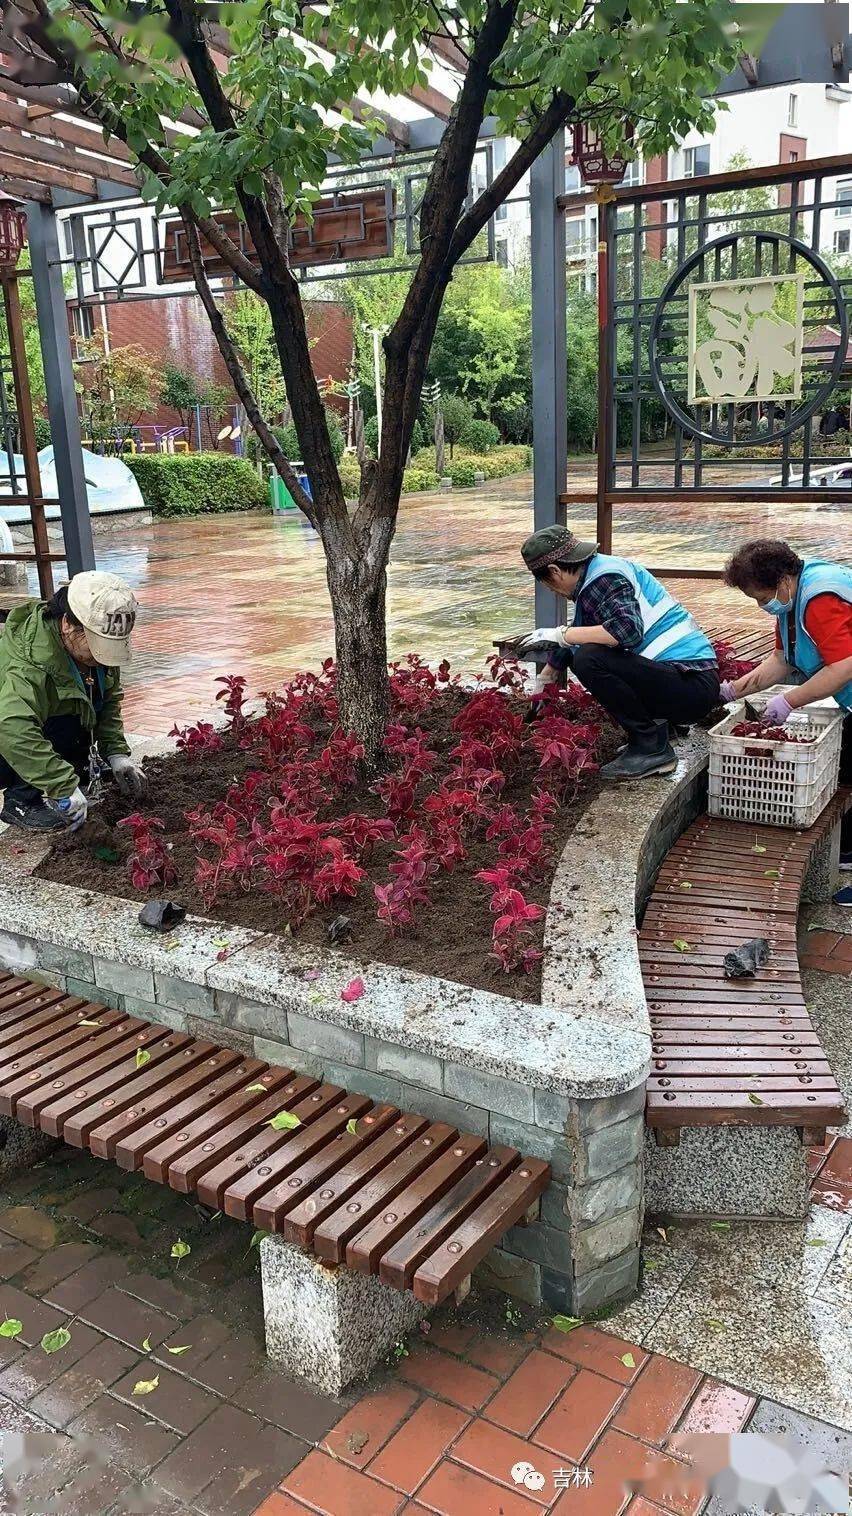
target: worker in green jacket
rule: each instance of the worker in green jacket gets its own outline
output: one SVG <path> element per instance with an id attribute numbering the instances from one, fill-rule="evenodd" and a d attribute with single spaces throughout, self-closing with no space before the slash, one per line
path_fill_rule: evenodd
<path id="1" fill-rule="evenodd" d="M 102 772 L 111 771 L 120 788 L 131 797 L 142 795 L 146 782 L 143 771 L 133 762 L 124 733 L 121 712 L 122 694 L 120 668 L 131 660 L 130 640 L 138 604 L 128 585 L 116 575 L 93 571 L 80 573 L 45 603 L 33 600 L 11 611 L 0 635 L 0 789 L 5 790 L 0 822 L 35 830 L 79 827 L 89 811 L 86 787 Z"/>

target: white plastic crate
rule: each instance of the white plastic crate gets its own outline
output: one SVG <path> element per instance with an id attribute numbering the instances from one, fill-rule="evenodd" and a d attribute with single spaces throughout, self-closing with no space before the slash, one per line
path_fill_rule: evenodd
<path id="1" fill-rule="evenodd" d="M 787 724 L 792 733 L 815 739 L 807 744 L 786 741 L 730 735 L 731 729 L 746 718 L 741 704 L 710 731 L 708 812 L 713 816 L 764 825 L 804 828 L 811 826 L 837 790 L 843 716 L 836 706 L 807 705 L 794 712 Z"/>

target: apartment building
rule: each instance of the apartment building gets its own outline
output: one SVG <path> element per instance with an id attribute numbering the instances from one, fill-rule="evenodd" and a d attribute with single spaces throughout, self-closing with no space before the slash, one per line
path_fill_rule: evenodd
<path id="1" fill-rule="evenodd" d="M 666 155 L 630 163 L 624 183 L 657 183 L 718 173 L 744 158 L 754 167 L 852 152 L 852 87 L 835 85 L 801 84 L 736 93 L 721 100 L 712 134 L 703 137 L 693 132 Z M 569 267 L 583 281 L 593 277 L 597 232 L 597 208 L 589 191 L 581 187 L 578 170 L 566 162 L 566 192 L 572 197 L 566 213 L 566 238 Z M 496 258 L 505 265 L 522 263 L 529 258 L 529 186 L 526 182 L 496 215 Z M 834 210 L 823 213 L 820 231 L 821 251 L 841 255 L 852 254 L 852 173 L 825 184 L 825 196 L 839 202 Z M 503 140 L 495 145 L 495 172 L 513 145 Z"/>

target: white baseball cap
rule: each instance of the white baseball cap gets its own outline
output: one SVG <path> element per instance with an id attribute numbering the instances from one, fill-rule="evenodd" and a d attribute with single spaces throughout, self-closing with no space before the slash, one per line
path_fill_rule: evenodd
<path id="1" fill-rule="evenodd" d="M 92 656 L 105 667 L 125 666 L 132 661 L 130 638 L 135 624 L 138 603 L 130 587 L 118 575 L 100 571 L 87 571 L 76 574 L 70 581 L 68 588 L 68 606 L 85 629 Z"/>

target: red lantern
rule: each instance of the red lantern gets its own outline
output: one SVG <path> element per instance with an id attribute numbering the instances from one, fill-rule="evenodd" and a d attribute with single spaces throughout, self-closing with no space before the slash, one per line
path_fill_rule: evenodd
<path id="1" fill-rule="evenodd" d="M 26 216 L 21 202 L 0 190 L 0 273 L 11 273 L 17 265 L 26 237 Z"/>
<path id="2" fill-rule="evenodd" d="M 627 158 L 621 153 L 606 153 L 593 127 L 587 122 L 574 124 L 572 161 L 579 170 L 581 180 L 584 185 L 606 184 L 617 184 L 623 179 L 627 169 Z M 628 140 L 632 139 L 632 127 L 628 125 L 624 134 Z"/>

